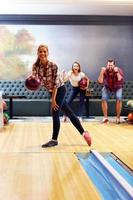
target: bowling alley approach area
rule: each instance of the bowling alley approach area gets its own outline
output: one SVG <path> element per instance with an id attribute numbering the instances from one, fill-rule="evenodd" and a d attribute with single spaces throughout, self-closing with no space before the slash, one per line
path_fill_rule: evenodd
<path id="1" fill-rule="evenodd" d="M 12 0 L 1 1 L 0 12 L 0 200 L 133 200 L 133 0 Z"/>
<path id="2" fill-rule="evenodd" d="M 91 133 L 92 139 L 92 147 L 88 146 L 81 135 L 77 131 L 70 122 L 64 123 L 61 117 L 61 127 L 58 146 L 50 148 L 41 148 L 41 145 L 50 139 L 51 135 L 52 125 L 51 117 L 24 117 L 26 118 L 21 118 L 9 120 L 8 126 L 7 124 L 0 133 L 0 186 L 1 190 L 0 195 L 0 199 L 3 199 L 7 200 L 12 199 L 14 200 L 19 199 L 25 200 L 29 199 L 36 200 L 42 200 L 46 199 L 53 200 L 67 200 L 71 199 L 76 200 L 83 200 L 122 199 L 132 199 L 133 183 L 133 147 L 132 143 L 133 139 L 133 124 L 130 123 L 123 118 L 121 124 L 115 124 L 115 117 L 110 117 L 108 124 L 101 124 L 102 117 L 96 117 L 93 119 L 85 119 L 82 123 L 85 129 Z"/>

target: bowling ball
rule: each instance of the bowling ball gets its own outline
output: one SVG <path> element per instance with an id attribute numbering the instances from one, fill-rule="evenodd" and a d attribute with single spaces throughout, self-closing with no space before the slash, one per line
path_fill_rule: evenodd
<path id="1" fill-rule="evenodd" d="M 133 122 L 133 113 L 129 113 L 128 116 L 128 120 L 129 122 Z"/>
<path id="2" fill-rule="evenodd" d="M 127 106 L 131 108 L 133 108 L 133 100 L 129 100 L 127 103 Z"/>
<path id="3" fill-rule="evenodd" d="M 82 78 L 79 82 L 79 85 L 80 89 L 86 89 L 87 85 L 87 79 L 86 78 Z"/>
<path id="4" fill-rule="evenodd" d="M 8 113 L 4 112 L 3 115 L 3 121 L 4 125 L 8 124 L 9 120 L 9 116 Z"/>
<path id="5" fill-rule="evenodd" d="M 25 85 L 27 88 L 28 89 L 34 91 L 38 89 L 39 89 L 41 82 L 39 78 L 35 77 L 33 77 L 32 75 L 28 77 L 25 81 Z"/>

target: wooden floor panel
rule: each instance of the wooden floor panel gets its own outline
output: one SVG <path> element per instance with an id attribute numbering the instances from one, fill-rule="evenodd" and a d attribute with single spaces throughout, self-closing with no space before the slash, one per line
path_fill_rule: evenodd
<path id="1" fill-rule="evenodd" d="M 96 200 L 101 199 L 93 184 L 75 156 L 74 152 L 88 152 L 92 149 L 95 149 L 99 152 L 112 152 L 116 155 L 131 168 L 133 169 L 133 125 L 125 123 L 118 125 L 112 123 L 106 124 L 102 124 L 99 122 L 86 122 L 82 123 L 86 130 L 90 131 L 93 140 L 93 144 L 91 148 L 87 146 L 87 145 L 83 138 L 70 123 L 62 123 L 59 138 L 59 144 L 57 147 L 46 149 L 41 149 L 41 144 L 48 141 L 51 137 L 52 123 L 43 123 L 36 121 L 32 122 L 28 122 L 13 122 L 4 128 L 0 133 L 0 200 L 3 199 L 7 200 L 11 199 L 16 200 L 56 200 L 54 199 L 63 200 Z"/>
<path id="2" fill-rule="evenodd" d="M 79 163 L 74 154 L 54 153 L 40 153 L 36 154 L 32 153 L 23 153 L 19 154 L 17 153 L 11 154 L 7 154 L 3 153 L 5 154 L 0 155 L 0 187 L 1 191 L 0 195 L 0 199 L 4 199 L 9 200 L 11 199 L 16 200 L 20 199 L 27 200 L 43 200 L 47 199 L 51 200 L 58 199 L 58 200 L 71 199 L 77 200 L 84 199 L 100 199 L 95 189 L 90 180 L 83 169 Z"/>

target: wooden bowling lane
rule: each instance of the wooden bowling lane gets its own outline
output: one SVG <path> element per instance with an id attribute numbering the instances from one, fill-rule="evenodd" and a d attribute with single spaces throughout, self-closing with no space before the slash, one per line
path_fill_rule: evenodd
<path id="1" fill-rule="evenodd" d="M 52 123 L 42 123 L 37 121 L 31 122 L 24 121 L 26 122 L 13 122 L 6 126 L 0 133 L 0 199 L 10 200 L 8 199 L 19 200 L 55 200 L 53 199 L 64 200 L 70 199 L 77 200 L 95 200 L 100 199 L 100 196 L 92 182 L 80 164 L 74 152 L 89 152 L 90 150 L 83 138 L 70 123 L 62 123 L 59 138 L 59 145 L 53 148 L 43 149 L 41 148 L 41 144 L 47 141 L 51 138 Z M 83 125 L 85 129 L 90 131 L 93 139 L 93 144 L 91 149 L 95 149 L 99 152 L 113 152 L 122 160 L 133 169 L 133 147 L 132 143 L 133 139 L 133 126 L 126 123 L 118 125 L 111 123 L 107 125 L 104 125 L 99 122 L 84 122 Z"/>
<path id="2" fill-rule="evenodd" d="M 99 200 L 100 198 L 94 186 L 81 166 L 77 159 L 76 159 L 74 154 L 68 153 L 2 153 L 0 156 L 0 199 L 11 200 L 9 199 L 18 200 L 57 200 L 55 199 L 62 200 L 71 200 L 69 199 L 78 200 L 86 199 L 91 200 Z"/>
<path id="3" fill-rule="evenodd" d="M 51 137 L 52 123 L 41 123 L 35 121 L 33 122 L 19 122 L 9 123 L 9 125 L 5 127 L 3 131 L 0 132 L 0 152 L 73 152 L 88 152 L 90 149 L 87 145 L 83 138 L 72 125 L 71 123 L 62 123 L 60 132 L 59 137 L 59 145 L 53 148 L 43 149 L 41 148 L 41 144 L 47 142 Z M 126 151 L 133 152 L 133 147 L 132 143 L 133 139 L 133 125 L 125 123 L 118 125 L 112 123 L 105 125 L 98 122 L 84 122 L 83 124 L 84 128 L 90 132 L 92 137 L 93 142 L 91 149 L 96 149 L 97 151 L 112 152 L 119 152 Z"/>

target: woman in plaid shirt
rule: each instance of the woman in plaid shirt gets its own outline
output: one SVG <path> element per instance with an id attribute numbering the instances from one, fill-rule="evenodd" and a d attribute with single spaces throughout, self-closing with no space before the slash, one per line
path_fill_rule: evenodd
<path id="1" fill-rule="evenodd" d="M 72 111 L 68 104 L 66 103 L 65 99 L 66 89 L 64 85 L 64 83 L 61 79 L 58 73 L 58 68 L 56 64 L 48 60 L 48 53 L 49 55 L 48 46 L 46 45 L 40 45 L 38 48 L 37 53 L 38 57 L 36 61 L 33 65 L 32 71 L 32 75 L 37 77 L 41 80 L 41 84 L 48 90 L 51 96 L 51 104 L 53 123 L 53 128 L 52 139 L 48 142 L 42 145 L 42 148 L 50 147 L 58 145 L 58 138 L 60 127 L 60 111 L 62 110 L 70 119 L 70 120 L 84 138 L 89 146 L 91 146 L 91 138 L 88 132 L 84 130 L 79 120 L 76 116 Z"/>

